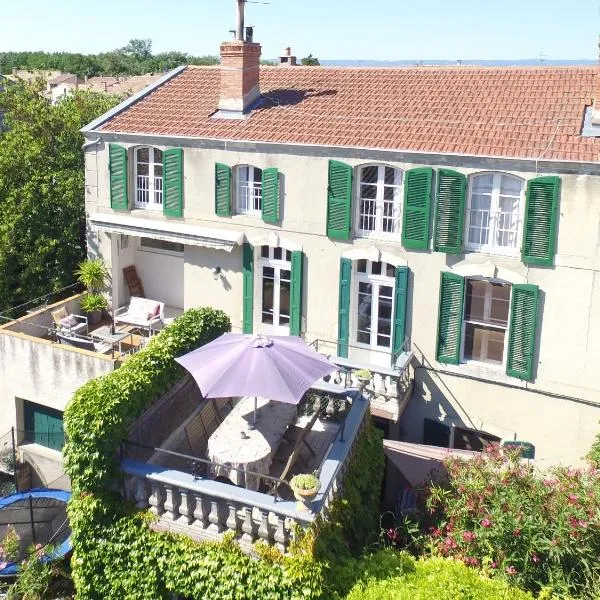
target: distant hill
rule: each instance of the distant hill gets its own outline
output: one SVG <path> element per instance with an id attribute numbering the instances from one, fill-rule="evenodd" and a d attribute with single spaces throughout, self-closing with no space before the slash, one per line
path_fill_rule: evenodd
<path id="1" fill-rule="evenodd" d="M 325 66 L 356 67 L 378 67 L 382 68 L 391 67 L 426 66 L 454 66 L 458 65 L 459 61 L 439 60 L 399 60 L 395 61 L 371 60 L 320 60 L 321 64 Z M 482 66 L 486 67 L 503 66 L 520 66 L 525 67 L 536 66 L 540 66 L 540 59 L 521 59 L 517 60 L 466 60 L 460 61 L 461 66 Z M 579 59 L 547 60 L 545 59 L 541 61 L 541 66 L 571 66 L 592 65 L 597 64 L 598 60 L 584 59 Z"/>

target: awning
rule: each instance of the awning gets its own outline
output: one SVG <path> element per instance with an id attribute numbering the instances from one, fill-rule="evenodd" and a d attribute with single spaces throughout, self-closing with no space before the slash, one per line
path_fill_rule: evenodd
<path id="1" fill-rule="evenodd" d="M 103 213 L 95 213 L 89 217 L 89 222 L 93 230 L 132 236 L 152 238 L 176 243 L 224 250 L 230 252 L 236 244 L 241 244 L 244 238 L 244 234 L 239 232 L 208 228 L 182 223 L 133 217 L 126 215 Z"/>
<path id="2" fill-rule="evenodd" d="M 472 451 L 462 450 L 390 440 L 385 439 L 383 442 L 385 455 L 393 462 L 412 486 L 417 486 L 430 478 L 431 471 L 443 469 L 443 460 L 451 456 L 461 458 L 471 458 L 480 453 Z"/>

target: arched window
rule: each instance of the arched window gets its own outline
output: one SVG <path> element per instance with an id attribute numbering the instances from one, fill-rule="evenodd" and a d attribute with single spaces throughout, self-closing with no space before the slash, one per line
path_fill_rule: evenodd
<path id="1" fill-rule="evenodd" d="M 367 165 L 359 168 L 358 176 L 357 199 L 356 234 L 361 237 L 382 237 L 399 234 L 401 221 L 401 205 L 403 172 L 399 169 L 384 165 Z"/>
<path id="2" fill-rule="evenodd" d="M 357 345 L 364 346 L 374 349 L 392 349 L 392 324 L 394 304 L 395 269 L 393 265 L 383 262 L 374 262 L 363 259 L 355 261 L 356 278 L 355 307 L 355 337 Z"/>
<path id="3" fill-rule="evenodd" d="M 284 248 L 262 245 L 258 262 L 261 281 L 261 322 L 275 332 L 284 335 L 289 333 L 291 300 L 291 267 L 292 253 Z"/>
<path id="4" fill-rule="evenodd" d="M 517 255 L 519 251 L 524 205 L 524 183 L 522 179 L 511 175 L 500 173 L 485 173 L 470 177 L 469 196 L 467 210 L 465 244 L 467 249 L 471 250 L 492 252 L 496 254 Z"/>
<path id="5" fill-rule="evenodd" d="M 239 214 L 249 214 L 261 216 L 262 212 L 262 169 L 248 165 L 239 165 L 236 170 L 237 183 L 236 190 L 236 212 Z"/>
<path id="6" fill-rule="evenodd" d="M 135 187 L 135 207 L 152 210 L 162 210 L 163 206 L 163 153 L 160 149 L 152 147 L 139 147 L 134 149 Z"/>

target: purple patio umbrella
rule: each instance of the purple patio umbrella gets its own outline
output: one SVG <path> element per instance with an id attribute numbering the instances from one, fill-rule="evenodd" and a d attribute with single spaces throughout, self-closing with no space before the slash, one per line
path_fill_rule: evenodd
<path id="1" fill-rule="evenodd" d="M 298 404 L 306 391 L 318 380 L 334 371 L 338 368 L 325 357 L 314 350 L 298 337 L 253 335 L 245 334 L 225 333 L 213 341 L 181 357 L 176 359 L 195 379 L 204 397 L 211 398 L 242 396 L 255 396 L 254 422 L 256 422 L 256 396 L 291 404 Z"/>

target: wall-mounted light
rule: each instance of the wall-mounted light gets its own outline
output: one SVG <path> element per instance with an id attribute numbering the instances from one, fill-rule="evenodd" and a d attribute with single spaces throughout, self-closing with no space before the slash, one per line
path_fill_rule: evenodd
<path id="1" fill-rule="evenodd" d="M 222 272 L 222 270 L 220 266 L 217 266 L 212 269 L 212 272 L 214 280 L 218 280 Z"/>

